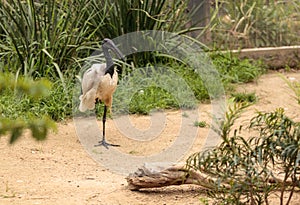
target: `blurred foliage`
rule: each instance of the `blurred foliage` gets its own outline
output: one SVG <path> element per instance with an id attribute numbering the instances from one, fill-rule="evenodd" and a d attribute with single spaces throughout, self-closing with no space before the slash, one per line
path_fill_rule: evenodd
<path id="1" fill-rule="evenodd" d="M 67 82 L 66 87 L 67 91 L 59 80 L 52 84 L 51 88 L 43 91 L 48 93 L 42 95 L 38 95 L 37 100 L 30 95 L 26 94 L 23 92 L 17 92 L 12 89 L 8 89 L 2 92 L 0 97 L 1 111 L 1 115 L 7 118 L 15 119 L 22 116 L 22 119 L 28 119 L 32 117 L 42 118 L 43 116 L 47 116 L 53 120 L 58 121 L 64 120 L 70 118 L 72 115 L 72 96 L 73 82 Z M 32 87 L 29 85 L 30 89 L 42 89 L 45 88 L 40 86 L 37 88 L 36 86 Z M 18 103 L 15 103 L 17 99 Z"/>
<path id="2" fill-rule="evenodd" d="M 214 10 L 218 10 L 218 15 L 214 15 L 211 24 L 210 28 L 212 40 L 219 49 L 247 48 L 254 47 L 283 46 L 294 45 L 299 43 L 300 19 L 300 4 L 299 0 L 280 1 L 274 0 L 243 0 L 239 1 L 225 0 L 216 0 L 214 4 L 215 6 Z"/>
<path id="3" fill-rule="evenodd" d="M 50 90 L 52 85 L 51 84 L 48 80 L 44 79 L 42 79 L 38 81 L 34 81 L 33 82 L 31 78 L 24 78 L 16 79 L 14 75 L 8 74 L 3 74 L 3 72 L 0 76 L 0 91 L 2 92 L 5 90 L 14 90 L 17 95 L 27 94 L 31 97 L 36 99 L 42 96 L 46 96 L 50 93 L 48 91 Z"/>
<path id="4" fill-rule="evenodd" d="M 1 74 L 0 77 L 0 90 L 1 94 L 0 113 L 0 135 L 5 135 L 9 134 L 10 138 L 9 142 L 14 143 L 18 139 L 19 139 L 25 129 L 29 129 L 33 138 L 37 140 L 41 140 L 45 139 L 49 130 L 54 130 L 56 126 L 54 122 L 49 118 L 45 116 L 41 116 L 37 117 L 30 114 L 24 117 L 24 112 L 18 113 L 18 111 L 10 108 L 13 106 L 20 106 L 24 105 L 21 103 L 24 99 L 32 101 L 39 101 L 40 98 L 48 96 L 50 87 L 49 81 L 43 80 L 38 81 L 34 81 L 28 78 L 19 78 L 17 82 L 13 75 L 5 75 Z M 5 101 L 7 98 L 7 93 L 11 93 L 11 95 L 15 97 L 8 99 L 12 101 Z M 11 110 L 11 114 L 7 116 L 7 110 L 10 110 Z M 31 113 L 28 109 L 26 112 Z"/>

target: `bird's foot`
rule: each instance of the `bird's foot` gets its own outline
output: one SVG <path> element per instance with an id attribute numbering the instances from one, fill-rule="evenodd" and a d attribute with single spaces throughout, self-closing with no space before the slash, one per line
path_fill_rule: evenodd
<path id="1" fill-rule="evenodd" d="M 94 145 L 95 147 L 102 146 L 103 146 L 107 149 L 110 147 L 108 146 L 120 147 L 120 145 L 114 144 L 109 143 L 104 140 L 99 141 L 99 144 Z"/>

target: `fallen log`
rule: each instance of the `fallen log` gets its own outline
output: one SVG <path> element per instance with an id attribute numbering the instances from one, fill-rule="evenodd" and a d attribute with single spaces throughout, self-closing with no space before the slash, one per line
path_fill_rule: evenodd
<path id="1" fill-rule="evenodd" d="M 144 188 L 154 188 L 168 186 L 172 185 L 193 184 L 199 185 L 205 188 L 211 188 L 211 179 L 206 175 L 201 173 L 194 170 L 189 170 L 186 166 L 181 164 L 177 165 L 166 166 L 165 164 L 159 163 L 146 164 L 140 168 L 135 172 L 126 177 L 128 184 L 128 188 L 131 190 L 138 190 Z"/>
<path id="2" fill-rule="evenodd" d="M 139 190 L 145 188 L 156 188 L 174 185 L 192 184 L 201 186 L 201 188 L 208 190 L 212 190 L 216 189 L 216 185 L 217 179 L 209 175 L 194 169 L 190 169 L 184 164 L 171 165 L 164 163 L 145 163 L 143 166 L 133 173 L 129 175 L 126 179 L 128 183 L 128 188 L 131 190 Z M 270 184 L 276 184 L 280 187 L 287 186 L 292 186 L 295 184 L 291 181 L 283 181 L 283 176 L 278 175 L 269 178 L 261 179 L 263 181 Z M 218 190 L 221 190 L 221 187 L 227 189 L 231 187 L 230 186 L 231 180 L 223 180 L 221 186 L 219 185 Z"/>

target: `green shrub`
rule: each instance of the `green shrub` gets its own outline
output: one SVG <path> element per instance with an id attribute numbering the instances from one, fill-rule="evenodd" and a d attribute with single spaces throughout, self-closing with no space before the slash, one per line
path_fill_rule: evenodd
<path id="1" fill-rule="evenodd" d="M 210 183 L 204 186 L 208 189 L 209 194 L 213 199 L 216 204 L 270 204 L 271 194 L 279 191 L 278 198 L 281 204 L 290 204 L 293 195 L 297 187 L 299 187 L 299 163 L 300 149 L 299 145 L 300 131 L 300 123 L 294 121 L 285 115 L 283 107 L 269 113 L 259 112 L 250 120 L 248 128 L 257 134 L 247 139 L 241 136 L 242 125 L 235 129 L 232 128 L 237 126 L 235 122 L 243 111 L 249 104 L 245 103 L 236 103 L 231 105 L 226 113 L 224 121 L 218 122 L 219 126 L 214 128 L 222 138 L 222 142 L 216 147 L 191 155 L 187 161 L 187 166 L 204 174 L 209 178 Z"/>
<path id="2" fill-rule="evenodd" d="M 224 83 L 243 83 L 252 82 L 256 80 L 264 71 L 265 70 L 263 64 L 259 61 L 251 61 L 248 59 L 242 59 L 242 60 L 232 54 L 228 52 L 224 53 L 218 52 L 212 52 L 211 55 L 210 55 L 214 64 L 218 70 Z"/>

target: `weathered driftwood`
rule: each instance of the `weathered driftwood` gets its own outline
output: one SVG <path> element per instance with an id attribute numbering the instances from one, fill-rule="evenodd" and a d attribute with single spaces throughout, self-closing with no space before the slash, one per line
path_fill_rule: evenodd
<path id="1" fill-rule="evenodd" d="M 146 164 L 135 172 L 127 177 L 128 187 L 131 190 L 138 190 L 142 188 L 151 188 L 167 186 L 173 185 L 192 184 L 196 184 L 204 187 L 205 188 L 210 188 L 211 184 L 210 179 L 207 175 L 201 173 L 193 170 L 189 170 L 183 165 L 173 165 L 168 167 L 159 163 L 154 164 Z"/>
<path id="2" fill-rule="evenodd" d="M 192 169 L 188 169 L 184 164 L 180 164 L 174 165 L 158 163 L 152 163 L 150 164 L 146 164 L 140 168 L 135 172 L 126 177 L 128 184 L 128 188 L 131 190 L 139 190 L 143 188 L 155 188 L 173 185 L 177 185 L 190 184 L 198 185 L 205 189 L 209 189 L 211 190 L 215 188 L 216 179 L 204 173 Z M 277 177 L 264 179 L 267 183 L 271 183 L 283 184 L 286 186 L 291 186 L 294 184 L 290 181 L 283 181 L 283 178 L 279 173 Z M 230 181 L 223 180 L 222 184 L 223 188 L 229 188 Z"/>

